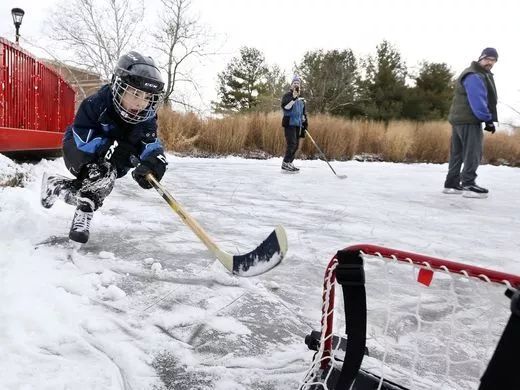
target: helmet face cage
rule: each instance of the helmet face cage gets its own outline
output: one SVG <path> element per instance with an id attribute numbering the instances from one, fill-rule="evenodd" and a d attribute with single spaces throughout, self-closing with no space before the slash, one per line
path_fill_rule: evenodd
<path id="1" fill-rule="evenodd" d="M 115 68 L 111 86 L 113 98 L 113 102 L 115 109 L 123 120 L 129 123 L 134 124 L 145 121 L 155 116 L 158 106 L 162 99 L 164 84 L 162 80 L 161 75 L 152 58 L 143 56 L 137 52 L 131 51 L 120 58 Z"/>
<path id="2" fill-rule="evenodd" d="M 122 119 L 127 123 L 134 124 L 145 121 L 155 116 L 159 104 L 162 99 L 162 93 L 152 93 L 135 87 L 131 85 L 119 76 L 115 76 L 112 85 L 113 102 L 116 110 Z M 133 95 L 133 99 L 144 100 L 144 102 L 139 106 L 144 106 L 145 108 L 139 111 L 133 111 L 124 107 L 123 99 L 129 95 Z"/>

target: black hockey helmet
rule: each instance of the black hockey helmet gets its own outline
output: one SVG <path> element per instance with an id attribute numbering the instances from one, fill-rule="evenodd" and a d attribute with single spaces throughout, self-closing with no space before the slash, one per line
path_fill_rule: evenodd
<path id="1" fill-rule="evenodd" d="M 120 57 L 114 70 L 111 85 L 112 90 L 114 107 L 123 120 L 133 124 L 144 121 L 154 116 L 158 105 L 162 97 L 164 86 L 161 75 L 152 58 L 144 56 L 134 51 L 132 51 Z M 137 99 L 142 99 L 139 111 L 129 109 L 123 105 L 123 99 L 127 93 L 131 94 Z"/>

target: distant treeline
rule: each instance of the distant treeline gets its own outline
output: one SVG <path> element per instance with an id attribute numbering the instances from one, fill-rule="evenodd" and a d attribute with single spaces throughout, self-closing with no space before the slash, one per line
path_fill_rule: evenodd
<path id="1" fill-rule="evenodd" d="M 454 74 L 446 63 L 423 62 L 416 72 L 409 71 L 398 50 L 386 40 L 377 46 L 375 55 L 358 59 L 351 49 L 326 51 L 320 50 L 306 52 L 300 63 L 295 65 L 294 70 L 303 80 L 303 95 L 307 102 L 308 114 L 327 114 L 352 119 L 374 120 L 385 122 L 404 119 L 418 121 L 442 120 L 447 118 L 453 92 Z M 269 112 L 280 109 L 280 98 L 287 89 L 288 78 L 277 65 L 269 66 L 266 62 L 262 52 L 254 48 L 243 47 L 240 51 L 240 55 L 232 59 L 218 78 L 218 100 L 213 103 L 214 111 L 221 113 Z"/>
<path id="2" fill-rule="evenodd" d="M 451 128 L 446 120 L 428 121 L 393 120 L 387 122 L 363 119 L 350 119 L 324 114 L 315 114 L 310 119 L 309 130 L 315 140 L 326 154 L 328 159 L 349 160 L 355 157 L 395 162 L 420 162 L 441 163 L 448 162 Z M 282 156 L 285 149 L 285 141 L 281 124 L 281 112 L 264 113 L 260 112 L 226 115 L 222 118 L 203 118 L 193 113 L 183 114 L 166 109 L 162 109 L 159 114 L 160 136 L 167 150 L 184 154 L 203 156 L 237 155 L 260 158 Z M 485 139 L 484 162 L 500 165 L 520 166 L 520 130 L 509 133 L 501 132 L 491 135 L 486 132 Z M 304 140 L 298 158 L 318 158 L 319 156 L 313 144 L 308 140 Z"/>

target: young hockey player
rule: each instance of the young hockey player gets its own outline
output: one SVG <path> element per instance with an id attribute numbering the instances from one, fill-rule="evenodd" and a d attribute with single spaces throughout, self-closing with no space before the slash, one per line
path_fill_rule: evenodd
<path id="1" fill-rule="evenodd" d="M 160 181 L 165 172 L 167 163 L 161 143 L 157 138 L 157 119 L 156 112 L 164 87 L 159 70 L 155 65 L 153 59 L 133 51 L 124 55 L 119 59 L 110 83 L 102 87 L 99 91 L 82 102 L 77 112 L 73 123 L 67 128 L 63 141 L 63 154 L 65 165 L 76 179 L 69 179 L 62 176 L 43 176 L 41 192 L 41 202 L 44 208 L 51 208 L 58 198 L 76 207 L 69 235 L 71 240 L 85 244 L 89 238 L 90 223 L 94 212 L 102 206 L 104 200 L 112 191 L 116 178 L 122 178 L 134 165 L 131 156 L 135 156 L 139 163 L 132 173 L 133 177 L 142 188 L 148 189 L 152 186 L 145 177 L 150 172 Z"/>

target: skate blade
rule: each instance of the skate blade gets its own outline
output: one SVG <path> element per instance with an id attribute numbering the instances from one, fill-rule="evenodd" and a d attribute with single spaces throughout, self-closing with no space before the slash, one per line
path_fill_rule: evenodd
<path id="1" fill-rule="evenodd" d="M 489 194 L 485 193 L 477 193 L 470 191 L 464 191 L 462 196 L 466 198 L 483 199 L 487 198 Z"/>
<path id="2" fill-rule="evenodd" d="M 451 194 L 458 195 L 462 194 L 462 192 L 464 191 L 451 188 L 445 188 L 442 192 L 445 194 Z"/>

